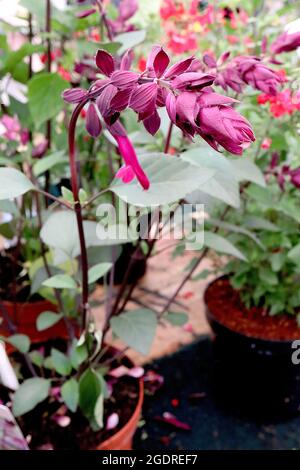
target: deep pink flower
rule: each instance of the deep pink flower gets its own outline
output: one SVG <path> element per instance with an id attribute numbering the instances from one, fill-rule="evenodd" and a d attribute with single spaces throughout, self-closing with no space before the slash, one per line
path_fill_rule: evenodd
<path id="1" fill-rule="evenodd" d="M 226 92 L 229 87 L 238 93 L 243 91 L 245 84 L 247 84 L 258 90 L 269 95 L 277 95 L 279 85 L 284 82 L 283 81 L 282 77 L 276 72 L 262 62 L 260 58 L 252 56 L 238 56 L 229 62 L 226 66 L 221 68 L 220 70 L 216 69 L 217 73 L 215 84 L 220 85 Z M 222 66 L 221 57 L 216 65 Z"/>
<path id="2" fill-rule="evenodd" d="M 125 130 L 119 122 L 114 126 L 109 129 L 111 133 L 117 142 L 120 153 L 124 160 L 125 166 L 123 167 L 117 172 L 116 177 L 122 179 L 123 183 L 128 183 L 132 181 L 136 177 L 141 185 L 145 190 L 149 189 L 150 183 L 146 175 L 140 165 L 136 154 L 133 146 L 130 140 L 127 135 Z"/>
<path id="3" fill-rule="evenodd" d="M 185 136 L 190 138 L 197 134 L 201 136 L 215 149 L 220 145 L 230 152 L 241 155 L 244 147 L 255 139 L 250 124 L 232 108 L 236 100 L 215 93 L 211 87 L 215 79 L 215 74 L 205 72 L 205 65 L 193 57 L 182 60 L 169 67 L 169 57 L 160 45 L 153 47 L 146 63 L 146 69 L 139 74 L 131 70 L 132 52 L 128 51 L 120 61 L 116 61 L 107 51 L 99 50 L 96 56 L 97 67 L 106 78 L 94 81 L 88 92 L 80 89 L 67 90 L 63 94 L 66 101 L 74 103 L 89 102 L 86 118 L 86 128 L 93 137 L 99 136 L 103 123 L 116 139 L 121 154 L 125 161 L 125 166 L 118 171 L 117 176 L 127 183 L 136 177 L 144 189 L 148 189 L 149 181 L 139 164 L 133 147 L 119 121 L 120 113 L 128 107 L 135 111 L 149 133 L 153 135 L 158 131 L 161 121 L 157 109 L 161 107 L 166 107 L 170 120 L 181 129 Z M 256 58 L 240 58 L 240 61 L 235 63 L 235 71 L 240 67 L 245 80 L 249 81 L 258 80 L 264 73 L 270 78 L 263 65 L 259 63 L 260 70 L 253 70 L 258 66 Z M 216 62 L 206 61 L 206 66 L 210 64 L 215 66 Z M 272 87 L 269 79 L 268 88 Z M 241 78 L 236 83 L 240 84 Z"/>
<path id="4" fill-rule="evenodd" d="M 44 156 L 47 151 L 48 147 L 48 141 L 49 140 L 45 139 L 44 140 L 34 147 L 33 146 L 32 153 L 32 157 L 35 158 L 40 158 Z"/>
<path id="5" fill-rule="evenodd" d="M 68 89 L 63 92 L 62 96 L 65 101 L 69 103 L 73 103 L 73 104 L 81 102 L 86 96 L 88 92 L 86 90 L 79 88 L 71 88 L 73 89 Z"/>
<path id="6" fill-rule="evenodd" d="M 118 9 L 119 14 L 115 20 L 107 20 L 114 34 L 118 34 L 134 30 L 134 26 L 128 23 L 128 22 L 134 15 L 138 9 L 138 0 L 120 0 L 119 4 Z"/>
<path id="7" fill-rule="evenodd" d="M 181 90 L 187 90 L 194 91 L 199 90 L 212 84 L 215 79 L 215 75 L 210 74 L 206 73 L 194 72 L 187 72 L 180 75 L 172 80 L 172 85 L 174 89 Z"/>
<path id="8" fill-rule="evenodd" d="M 294 50 L 300 47 L 300 32 L 291 33 L 285 32 L 279 36 L 271 45 L 270 47 L 273 54 L 279 54 L 285 52 L 289 52 Z"/>
<path id="9" fill-rule="evenodd" d="M 252 87 L 270 95 L 276 95 L 278 89 L 278 85 L 282 82 L 279 76 L 271 69 L 262 63 L 260 59 L 255 57 L 244 57 L 242 56 L 235 59 L 235 63 L 237 64 L 237 68 L 241 78 L 245 83 L 251 85 Z"/>
<path id="10" fill-rule="evenodd" d="M 300 167 L 296 169 L 290 171 L 290 179 L 291 183 L 297 188 L 300 189 Z"/>
<path id="11" fill-rule="evenodd" d="M 218 151 L 218 144 L 233 154 L 241 155 L 243 153 L 244 145 L 253 142 L 255 139 L 250 123 L 244 118 L 234 109 L 230 106 L 234 101 L 227 97 L 213 93 L 209 91 L 203 91 L 198 100 L 199 111 L 196 120 L 199 130 L 199 134 L 214 148 Z"/>
<path id="12" fill-rule="evenodd" d="M 90 102 L 87 110 L 86 119 L 86 129 L 91 136 L 95 138 L 99 136 L 101 134 L 102 126 L 96 110 L 95 104 L 92 102 Z"/>
<path id="13" fill-rule="evenodd" d="M 114 59 L 111 54 L 110 54 L 106 51 L 102 49 L 101 49 L 97 51 L 96 58 L 95 57 L 96 64 L 101 73 L 109 77 L 115 69 L 115 66 Z"/>

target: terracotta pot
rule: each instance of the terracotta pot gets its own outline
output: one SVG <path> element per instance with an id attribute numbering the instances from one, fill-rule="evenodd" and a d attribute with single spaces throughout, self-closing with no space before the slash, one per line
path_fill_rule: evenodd
<path id="1" fill-rule="evenodd" d="M 139 381 L 139 396 L 137 404 L 133 414 L 129 420 L 124 427 L 120 429 L 117 433 L 103 442 L 93 450 L 132 450 L 132 445 L 133 437 L 137 429 L 137 428 L 141 413 L 144 396 L 144 385 L 142 377 Z"/>
<path id="2" fill-rule="evenodd" d="M 14 303 L 9 301 L 5 301 L 2 303 L 6 313 L 9 317 L 17 329 L 16 333 L 21 334 L 21 333 L 26 335 L 34 342 L 43 342 L 53 338 L 62 337 L 66 337 L 66 328 L 64 323 L 62 320 L 53 326 L 41 332 L 36 329 L 36 320 L 41 313 L 45 311 L 56 311 L 56 306 L 49 301 L 43 299 L 35 302 Z M 0 310 L 0 317 L 4 319 L 0 326 L 0 335 L 7 336 L 11 334 L 7 326 L 3 313 Z"/>
<path id="3" fill-rule="evenodd" d="M 269 340 L 250 336 L 236 331 L 221 323 L 215 314 L 207 305 L 209 301 L 209 286 L 218 281 L 217 279 L 207 287 L 204 296 L 206 307 L 206 317 L 214 333 L 213 350 L 213 360 L 211 378 L 212 390 L 215 398 L 220 405 L 233 413 L 256 419 L 286 419 L 300 412 L 300 365 L 293 364 L 292 357 L 294 350 L 292 346 L 293 340 Z M 218 295 L 216 290 L 213 295 Z"/>
<path id="4" fill-rule="evenodd" d="M 122 428 L 109 438 L 102 442 L 98 445 L 90 449 L 83 449 L 86 450 L 132 450 L 132 444 L 134 435 L 137 429 L 138 423 L 140 418 L 144 397 L 144 383 L 143 378 L 139 378 L 139 387 L 138 400 L 135 408 L 132 415 L 126 424 Z M 128 357 L 125 357 L 124 360 L 127 367 L 134 367 L 134 365 Z M 15 352 L 14 348 L 9 345 L 6 345 L 6 349 L 9 355 L 13 354 Z M 38 345 L 45 341 L 39 339 L 32 342 Z M 115 348 L 111 348 L 111 349 L 115 351 Z M 56 338 L 53 335 L 52 339 Z M 51 339 L 50 342 L 51 345 Z"/>

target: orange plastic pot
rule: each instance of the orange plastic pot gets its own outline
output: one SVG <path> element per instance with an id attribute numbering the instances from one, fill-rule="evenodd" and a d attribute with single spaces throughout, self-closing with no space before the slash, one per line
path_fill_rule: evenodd
<path id="1" fill-rule="evenodd" d="M 45 300 L 39 300 L 41 301 L 32 302 L 16 303 L 5 301 L 2 304 L 9 318 L 16 327 L 16 333 L 28 335 L 32 342 L 43 342 L 53 338 L 66 337 L 66 328 L 64 323 L 62 320 L 53 326 L 43 331 L 38 331 L 36 325 L 37 318 L 43 311 L 56 311 L 56 306 L 49 301 Z M 0 310 L 0 316 L 3 320 L 0 326 L 0 335 L 7 336 L 11 334 L 8 328 L 4 316 Z"/>
<path id="2" fill-rule="evenodd" d="M 129 420 L 123 428 L 122 428 L 112 436 L 97 446 L 94 450 L 132 450 L 133 437 L 137 429 L 139 420 L 140 419 L 144 396 L 144 385 L 142 377 L 139 381 L 139 396 L 137 404 L 133 414 Z"/>

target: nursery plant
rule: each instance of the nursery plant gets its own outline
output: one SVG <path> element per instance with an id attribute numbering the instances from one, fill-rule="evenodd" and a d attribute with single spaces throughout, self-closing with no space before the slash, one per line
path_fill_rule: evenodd
<path id="1" fill-rule="evenodd" d="M 17 372 L 18 383 L 3 389 L 3 402 L 12 402 L 12 410 L 26 436 L 31 436 L 30 448 L 128 448 L 137 422 L 142 401 L 141 369 L 134 367 L 124 354 L 125 350 L 117 350 L 111 347 L 111 335 L 143 354 L 148 354 L 158 322 L 175 319 L 176 315 L 168 308 L 159 313 L 151 308 L 127 309 L 133 287 L 127 286 L 126 277 L 115 297 L 112 284 L 114 264 L 103 255 L 108 245 L 114 251 L 113 245 L 120 245 L 120 238 L 105 237 L 106 231 L 116 225 L 97 220 L 95 204 L 112 194 L 118 204 L 125 203 L 132 207 L 142 208 L 155 216 L 159 207 L 183 200 L 191 191 L 202 188 L 208 180 L 214 178 L 215 172 L 209 165 L 168 154 L 173 127 L 179 129 L 187 145 L 195 137 L 202 138 L 214 149 L 224 149 L 241 156 L 245 145 L 255 140 L 250 123 L 236 111 L 234 99 L 216 92 L 213 86 L 217 74 L 203 71 L 204 65 L 199 59 L 187 57 L 171 65 L 169 56 L 161 46 L 155 45 L 149 54 L 144 72 L 137 72 L 133 64 L 133 52 L 118 47 L 119 54 L 113 55 L 104 46 L 96 52 L 93 67 L 96 72 L 95 80 L 85 88 L 73 86 L 62 93 L 64 101 L 74 107 L 67 126 L 68 148 L 68 167 L 72 189 L 63 188 L 62 195 L 54 195 L 29 173 L 23 160 L 18 167 L 9 161 L 0 170 L 1 201 L 34 199 L 36 211 L 40 200 L 55 203 L 44 207 L 37 237 L 41 242 L 42 263 L 31 279 L 38 293 L 51 300 L 56 307 L 39 315 L 37 319 L 37 330 L 45 331 L 63 319 L 67 328 L 56 340 L 35 342 L 16 330 L 12 336 L 3 336 L 2 340 L 16 349 L 8 351 Z M 105 187 L 95 188 L 95 179 L 81 178 L 80 154 L 77 150 L 77 125 L 83 118 L 86 130 L 93 139 L 107 138 L 107 165 L 112 154 L 113 181 Z M 145 129 L 151 135 L 158 133 L 167 115 L 169 120 L 169 128 L 164 145 L 164 152 L 146 152 L 144 146 L 139 143 L 137 153 L 126 129 L 127 118 L 136 113 L 140 129 Z M 90 294 L 96 281 L 103 277 L 106 290 L 105 315 L 101 323 L 94 318 Z M 111 30 L 101 2 L 95 2 L 96 8 L 100 8 L 102 21 L 110 36 Z M 47 105 L 37 84 L 40 108 Z M 148 235 L 146 252 L 150 254 L 153 241 Z M 53 95 L 61 94 L 60 86 L 53 85 Z M 122 234 L 122 221 L 117 221 L 118 229 Z M 94 5 L 88 14 L 94 15 Z M 94 248 L 101 247 L 96 256 Z"/>

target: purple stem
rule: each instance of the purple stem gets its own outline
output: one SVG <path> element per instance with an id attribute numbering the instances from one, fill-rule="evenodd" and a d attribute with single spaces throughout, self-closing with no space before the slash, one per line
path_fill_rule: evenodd
<path id="1" fill-rule="evenodd" d="M 78 230 L 80 246 L 81 256 L 82 284 L 82 328 L 85 329 L 87 325 L 88 299 L 88 261 L 82 213 L 82 207 L 79 198 L 79 191 L 78 176 L 76 160 L 75 134 L 77 121 L 81 111 L 90 98 L 87 98 L 77 105 L 73 112 L 70 120 L 68 133 L 69 151 L 69 161 L 71 176 L 71 182 L 74 201 L 74 206 Z"/>

